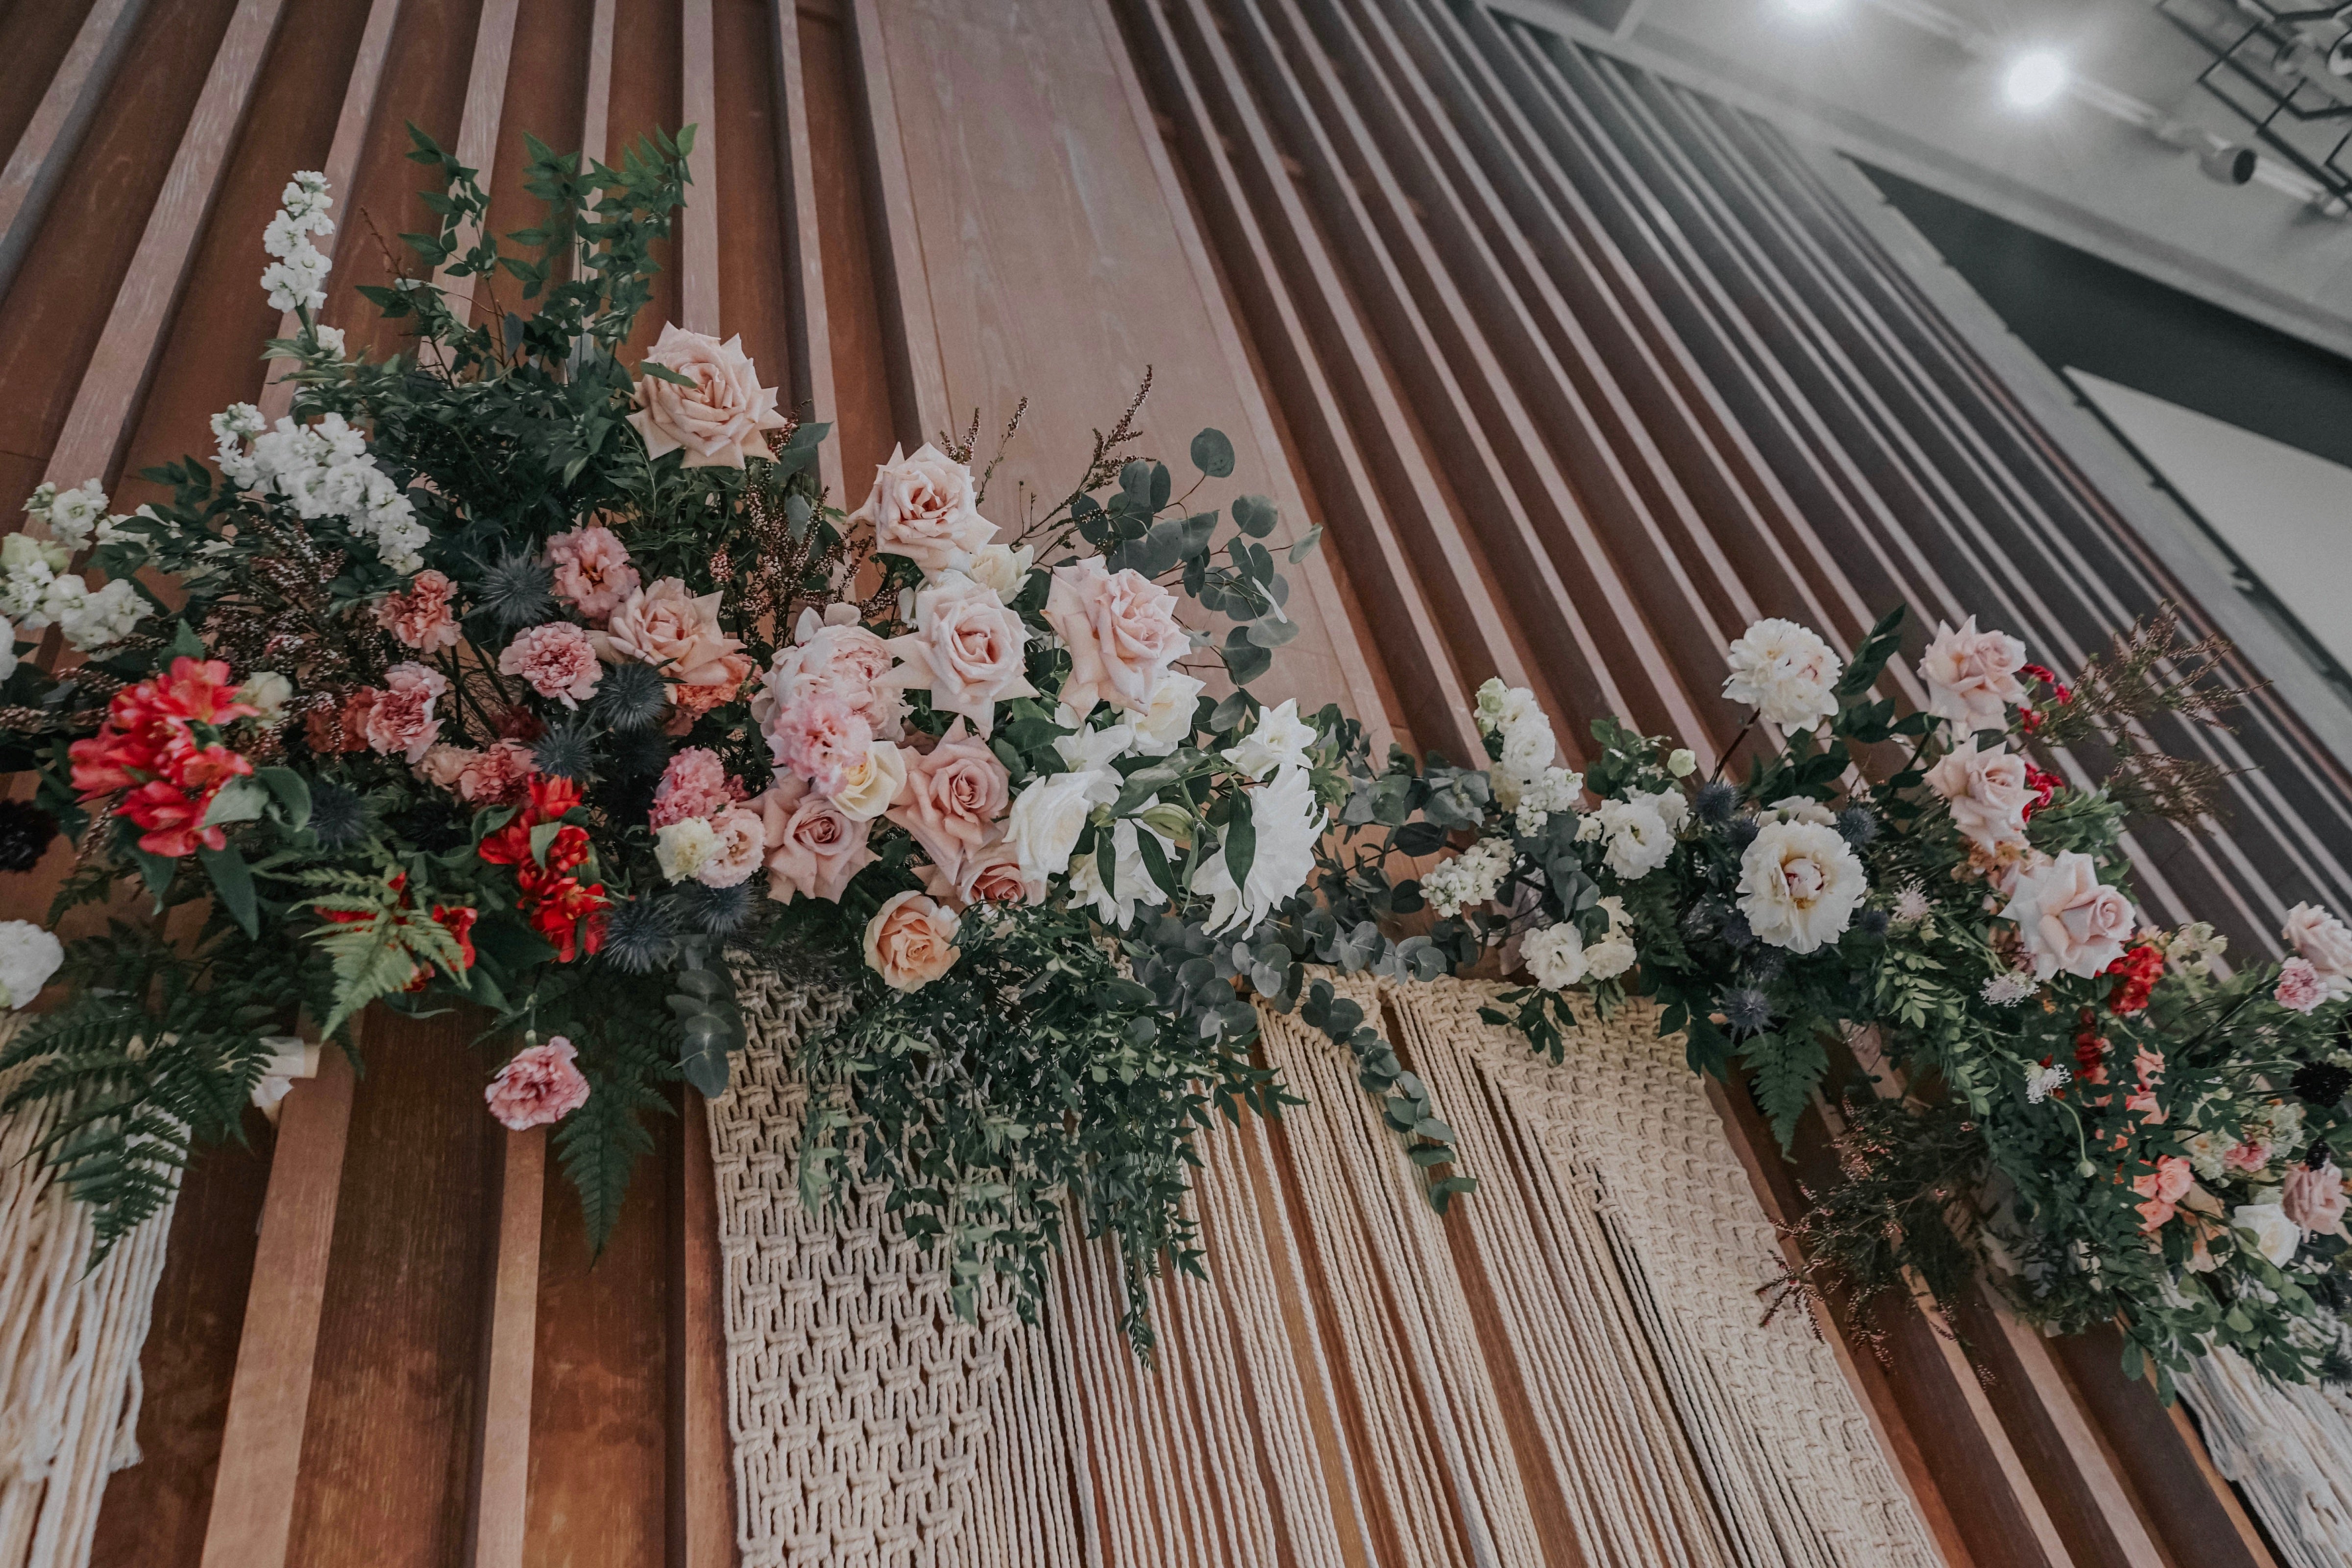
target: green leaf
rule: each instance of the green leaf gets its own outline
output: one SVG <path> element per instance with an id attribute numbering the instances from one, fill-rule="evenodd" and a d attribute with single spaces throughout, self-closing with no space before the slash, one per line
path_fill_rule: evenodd
<path id="1" fill-rule="evenodd" d="M 1139 855 L 1147 874 L 1160 891 L 1172 900 L 1180 895 L 1177 881 L 1158 839 L 1153 834 L 1138 829 L 1137 845 Z"/>
<path id="2" fill-rule="evenodd" d="M 1244 626 L 1234 626 L 1219 652 L 1235 685 L 1245 685 L 1265 674 L 1271 667 L 1273 659 L 1272 651 L 1251 641 Z"/>
<path id="3" fill-rule="evenodd" d="M 1255 857 L 1255 827 L 1249 811 L 1237 809 L 1224 827 L 1223 850 L 1227 867 L 1236 889 L 1244 889 Z"/>
<path id="4" fill-rule="evenodd" d="M 124 848 L 138 867 L 143 882 L 161 906 L 161 900 L 173 881 L 177 867 L 176 860 L 139 848 L 134 842 L 125 842 Z"/>
<path id="5" fill-rule="evenodd" d="M 277 800 L 289 827 L 298 832 L 307 826 L 311 811 L 311 798 L 306 781 L 293 770 L 279 765 L 259 768 L 257 776 Z"/>
<path id="6" fill-rule="evenodd" d="M 1202 429 L 1193 439 L 1191 446 L 1191 457 L 1194 466 L 1209 478 L 1221 479 L 1229 476 L 1234 468 L 1234 454 L 1231 440 L 1222 432 L 1213 427 Z"/>
<path id="7" fill-rule="evenodd" d="M 1230 508 L 1236 527 L 1253 538 L 1263 538 L 1271 533 L 1279 523 L 1279 512 L 1274 502 L 1262 495 L 1246 495 L 1234 500 Z"/>
<path id="8" fill-rule="evenodd" d="M 259 937 L 259 921 L 255 888 L 249 868 L 241 852 L 233 844 L 218 850 L 199 847 L 196 852 L 224 908 L 249 937 Z"/>
<path id="9" fill-rule="evenodd" d="M 259 817 L 271 797 L 270 792 L 260 780 L 250 776 L 239 776 L 231 779 L 215 793 L 199 825 L 204 827 L 250 821 Z"/>
<path id="10" fill-rule="evenodd" d="M 1324 531 L 1321 524 L 1313 525 L 1297 542 L 1289 548 L 1287 558 L 1290 563 L 1296 564 L 1301 563 L 1315 551 Z"/>

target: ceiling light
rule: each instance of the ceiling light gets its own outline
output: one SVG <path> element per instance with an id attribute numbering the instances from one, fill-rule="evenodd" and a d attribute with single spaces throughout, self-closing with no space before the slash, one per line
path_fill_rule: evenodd
<path id="1" fill-rule="evenodd" d="M 2201 172 L 2217 182 L 2231 185 L 2244 185 L 2252 180 L 2259 163 L 2259 154 L 2253 146 L 2242 142 L 2210 149 L 2201 153 L 2198 161 Z"/>
<path id="2" fill-rule="evenodd" d="M 2039 48 L 2019 57 L 2011 65 L 2004 77 L 2004 89 L 2009 100 L 2019 108 L 2037 108 L 2052 100 L 2065 88 L 2070 74 L 2063 60 L 2053 51 Z"/>
<path id="3" fill-rule="evenodd" d="M 1780 0 L 1783 8 L 1801 16 L 1812 17 L 1825 15 L 1836 8 L 1841 0 Z"/>

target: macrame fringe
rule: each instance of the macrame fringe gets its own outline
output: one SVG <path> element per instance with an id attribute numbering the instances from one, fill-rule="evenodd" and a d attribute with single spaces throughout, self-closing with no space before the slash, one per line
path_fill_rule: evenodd
<path id="1" fill-rule="evenodd" d="M 103 1491 L 110 1473 L 139 1461 L 135 1435 L 142 1394 L 139 1362 L 163 1262 L 173 1204 L 120 1240 L 96 1269 L 90 1267 L 95 1232 L 89 1212 L 55 1183 L 35 1149 L 54 1119 L 50 1108 L 36 1105 L 0 1120 L 0 1563 L 9 1568 L 79 1568 L 88 1562 Z M 15 1035 L 21 1015 L 0 1019 L 0 1045 Z M 13 1089 L 26 1068 L 0 1078 L 0 1096 Z"/>
<path id="2" fill-rule="evenodd" d="M 2289 1568 L 2340 1568 L 2352 1562 L 2352 1396 L 2338 1388 L 2269 1384 L 2234 1352 L 2224 1350 L 2197 1362 L 2179 1382 L 2179 1393 L 2199 1417 L 2208 1448 L 2221 1474 L 2238 1485 Z"/>

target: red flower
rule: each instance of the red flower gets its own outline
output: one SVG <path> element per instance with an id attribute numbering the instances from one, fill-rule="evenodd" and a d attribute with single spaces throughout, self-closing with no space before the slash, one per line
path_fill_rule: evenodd
<path id="1" fill-rule="evenodd" d="M 490 864 L 513 866 L 520 896 L 517 907 L 532 928 L 557 948 L 558 962 L 572 963 L 583 946 L 591 955 L 602 948 L 604 913 L 610 903 L 602 883 L 583 884 L 570 873 L 588 859 L 592 845 L 586 829 L 575 824 L 562 824 L 548 841 L 542 857 L 533 857 L 531 847 L 533 828 L 558 820 L 580 804 L 580 791 L 573 780 L 536 774 L 529 782 L 529 799 L 521 811 L 505 826 L 484 837 L 477 852 Z"/>
<path id="2" fill-rule="evenodd" d="M 2154 986 L 2164 973 L 2165 960 L 2161 952 L 2150 945 L 2137 944 L 2131 946 L 2104 972 L 2119 977 L 2107 1002 L 2109 1011 L 2117 1016 L 2127 1016 L 2145 1010 Z"/>
<path id="3" fill-rule="evenodd" d="M 119 808 L 125 818 L 144 831 L 138 846 L 148 853 L 179 858 L 202 847 L 219 850 L 227 842 L 222 829 L 197 826 L 220 789 L 228 780 L 253 772 L 250 761 L 214 739 L 197 734 L 197 725 L 209 730 L 258 711 L 236 699 L 226 662 L 175 658 L 167 674 L 124 689 L 114 695 L 99 734 L 70 745 L 71 781 L 85 806 L 128 791 Z"/>
<path id="4" fill-rule="evenodd" d="M 2023 820 L 2030 821 L 2036 813 L 2050 805 L 2056 791 L 2066 786 L 2063 777 L 2053 773 L 2044 771 L 2028 763 L 2026 768 L 2026 784 L 2035 792 L 2035 798 L 2025 805 L 2022 813 Z"/>
<path id="5" fill-rule="evenodd" d="M 434 921 L 444 927 L 455 940 L 460 951 L 462 968 L 468 969 L 474 966 L 478 955 L 470 935 L 480 911 L 473 906 L 452 907 L 436 904 L 432 911 Z"/>

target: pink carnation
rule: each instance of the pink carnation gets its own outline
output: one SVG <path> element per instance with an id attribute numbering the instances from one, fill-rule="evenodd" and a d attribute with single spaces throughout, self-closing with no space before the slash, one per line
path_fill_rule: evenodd
<path id="1" fill-rule="evenodd" d="M 486 750 L 469 753 L 457 773 L 455 786 L 461 798 L 473 805 L 486 806 L 518 804 L 526 798 L 535 769 L 532 748 L 513 740 L 499 740 Z"/>
<path id="2" fill-rule="evenodd" d="M 2272 1151 L 2267 1144 L 2256 1142 L 2233 1143 L 2224 1153 L 2224 1167 L 2238 1173 L 2250 1174 L 2261 1172 L 2269 1163 Z"/>
<path id="3" fill-rule="evenodd" d="M 816 694 L 777 714 L 770 731 L 771 745 L 781 765 L 809 784 L 818 794 L 829 796 L 840 789 L 847 772 L 863 758 L 875 735 L 866 721 L 844 700 Z"/>
<path id="4" fill-rule="evenodd" d="M 592 524 L 550 537 L 546 552 L 554 574 L 555 593 L 593 623 L 604 624 L 624 599 L 639 588 L 641 580 L 622 542 L 609 528 Z"/>
<path id="5" fill-rule="evenodd" d="M 500 655 L 499 668 L 500 673 L 521 676 L 541 697 L 558 699 L 568 708 L 575 708 L 578 700 L 592 696 L 601 679 L 601 667 L 587 632 L 574 623 L 556 621 L 531 627 L 520 634 Z"/>
<path id="6" fill-rule="evenodd" d="M 722 763 L 713 752 L 702 747 L 685 747 L 671 758 L 655 792 L 647 824 L 655 830 L 691 817 L 709 817 L 745 798 L 740 785 L 726 775 Z"/>
<path id="7" fill-rule="evenodd" d="M 427 654 L 457 645 L 460 635 L 450 607 L 453 584 L 443 573 L 428 569 L 416 574 L 407 592 L 390 595 L 378 605 L 375 615 L 378 626 L 390 632 L 404 646 Z"/>
<path id="8" fill-rule="evenodd" d="M 586 1102 L 591 1088 L 575 1065 L 576 1049 L 566 1037 L 559 1036 L 518 1052 L 491 1079 L 484 1093 L 491 1115 L 507 1128 L 519 1131 L 555 1122 Z"/>
<path id="9" fill-rule="evenodd" d="M 733 887 L 748 879 L 761 865 L 766 853 L 765 823 L 761 814 L 744 805 L 730 805 L 710 819 L 719 846 L 716 851 L 695 873 L 696 880 L 714 888 Z"/>
<path id="10" fill-rule="evenodd" d="M 2273 994 L 2279 1005 L 2296 1012 L 2308 1015 L 2326 998 L 2326 985 L 2316 967 L 2308 960 L 2298 956 L 2284 961 Z"/>
<path id="11" fill-rule="evenodd" d="M 375 691 L 364 715 L 363 734 L 369 747 L 381 754 L 399 754 L 411 764 L 420 762 L 438 736 L 440 725 L 433 710 L 437 697 L 447 690 L 447 681 L 439 672 L 421 664 L 407 662 L 390 667 L 383 689 Z"/>

